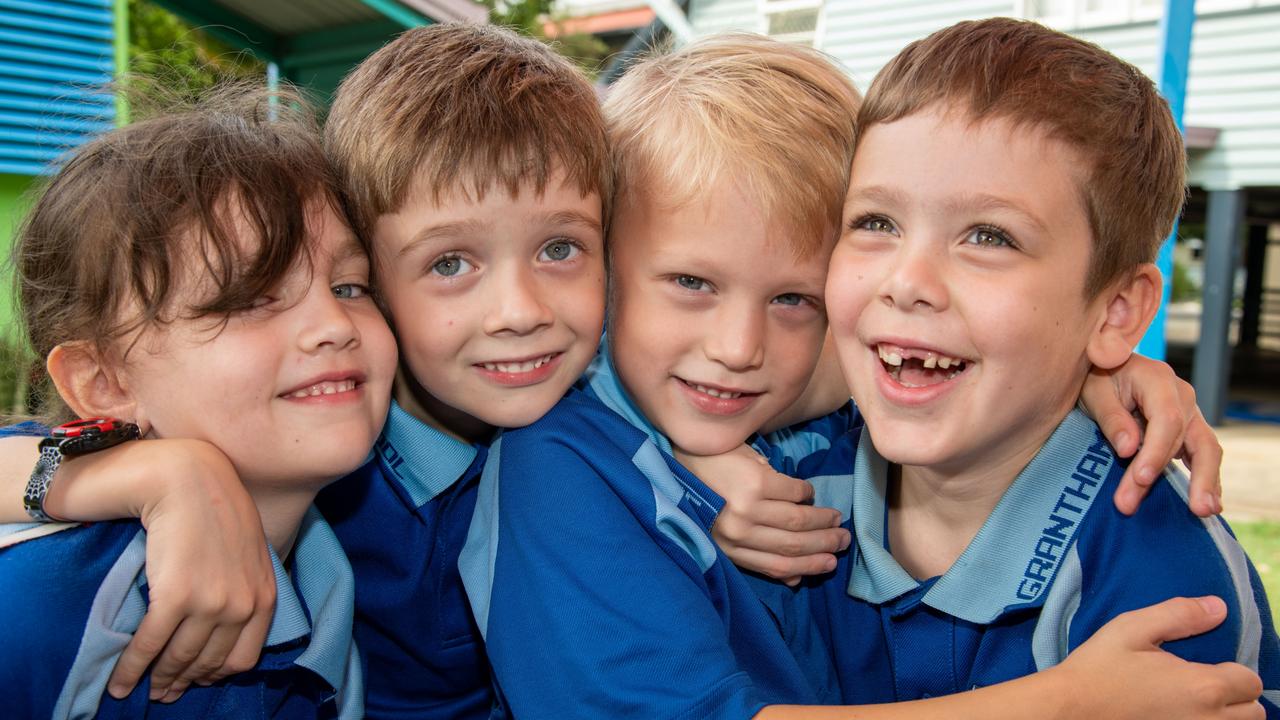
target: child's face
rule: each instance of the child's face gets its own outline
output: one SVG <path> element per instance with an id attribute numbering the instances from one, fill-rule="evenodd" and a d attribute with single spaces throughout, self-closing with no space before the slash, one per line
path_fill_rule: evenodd
<path id="1" fill-rule="evenodd" d="M 704 201 L 673 210 L 639 198 L 621 206 L 613 223 L 610 346 L 621 381 L 646 417 L 679 448 L 694 455 L 719 454 L 733 449 L 794 401 L 803 390 L 817 361 L 826 326 L 821 300 L 828 253 L 825 249 L 799 261 L 786 241 L 738 188 L 726 184 L 707 193 Z"/>
<path id="2" fill-rule="evenodd" d="M 392 316 L 406 369 L 431 397 L 420 400 L 433 423 L 456 435 L 467 433 L 450 422 L 460 413 L 494 427 L 520 427 L 536 421 L 556 403 L 587 367 L 598 345 L 603 321 L 605 274 L 600 198 L 594 194 L 585 197 L 558 172 L 540 196 L 528 182 L 514 196 L 495 186 L 478 201 L 457 190 L 432 203 L 429 191 L 411 187 L 410 200 L 399 212 L 380 217 L 374 230 L 379 282 Z"/>
<path id="3" fill-rule="evenodd" d="M 301 260 L 258 307 L 232 315 L 223 328 L 219 318 L 182 319 L 144 331 L 125 362 L 125 378 L 138 402 L 138 419 L 157 436 L 208 440 L 227 454 L 247 484 L 297 488 L 314 479 L 317 487 L 358 467 L 367 456 L 385 421 L 396 360 L 394 338 L 368 292 L 368 261 L 351 232 L 325 204 L 317 203 L 308 220 L 313 239 L 311 265 Z M 190 301 L 199 296 L 199 282 L 191 282 L 179 299 Z"/>
<path id="4" fill-rule="evenodd" d="M 1096 303 L 1087 303 L 1082 292 L 1091 249 L 1091 234 L 1079 187 L 1085 168 L 1071 148 L 1031 127 L 1013 130 L 1006 120 L 986 120 L 970 125 L 967 118 L 925 112 L 869 128 L 856 151 L 844 215 L 847 224 L 833 254 L 827 288 L 827 303 L 841 364 L 879 452 L 896 463 L 945 469 L 988 467 L 1038 448 L 1076 399 L 1087 368 L 1085 349 L 1099 319 Z"/>

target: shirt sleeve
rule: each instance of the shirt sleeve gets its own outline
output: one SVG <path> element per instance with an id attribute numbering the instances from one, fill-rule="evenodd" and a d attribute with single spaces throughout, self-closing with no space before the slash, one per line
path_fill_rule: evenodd
<path id="1" fill-rule="evenodd" d="M 724 567 L 702 568 L 690 552 L 657 528 L 664 500 L 637 468 L 625 448 L 606 435 L 608 428 L 576 427 L 573 432 L 547 432 L 535 427 L 503 435 L 491 452 L 480 503 L 497 503 L 489 517 L 496 542 L 491 555 L 491 586 L 477 589 L 474 575 L 463 569 L 501 693 L 514 715 L 522 720 L 607 717 L 684 718 L 749 718 L 762 707 L 747 675 L 738 667 L 726 637 L 725 621 L 718 615 L 707 589 Z M 478 507 L 477 522 L 484 522 L 485 511 Z M 689 528 L 667 528 L 678 534 Z"/>
<path id="2" fill-rule="evenodd" d="M 1110 503 L 1095 508 L 1079 541 L 1080 573 L 1080 605 L 1070 623 L 1068 646 L 1073 650 L 1116 615 L 1179 596 L 1217 595 L 1228 605 L 1228 617 L 1220 626 L 1203 634 L 1164 644 L 1162 648 L 1188 660 L 1205 663 L 1239 662 L 1260 673 L 1267 691 L 1268 717 L 1278 717 L 1276 708 L 1280 695 L 1280 647 L 1267 599 L 1256 571 L 1224 521 L 1216 517 L 1203 520 L 1192 515 L 1172 481 L 1157 483 L 1135 517 L 1122 518 Z"/>

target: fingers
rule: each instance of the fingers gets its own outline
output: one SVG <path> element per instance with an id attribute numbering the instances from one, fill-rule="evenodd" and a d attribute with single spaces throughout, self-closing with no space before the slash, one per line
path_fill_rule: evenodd
<path id="1" fill-rule="evenodd" d="M 181 619 L 181 615 L 153 606 L 144 617 L 135 635 L 117 662 L 108 681 L 108 694 L 118 699 L 126 697 L 133 689 L 151 664 L 165 647 Z"/>
<path id="2" fill-rule="evenodd" d="M 1176 598 L 1145 608 L 1121 614 L 1105 625 L 1100 632 L 1115 633 L 1113 639 L 1130 648 L 1139 648 L 1155 646 L 1205 632 L 1215 627 L 1225 619 L 1227 611 L 1226 604 L 1219 598 L 1212 595 L 1196 598 Z"/>
<path id="3" fill-rule="evenodd" d="M 739 544 L 743 547 L 788 557 L 800 557 L 816 554 L 831 554 L 840 552 L 847 548 L 850 540 L 849 530 L 841 528 L 831 528 L 801 532 L 792 532 L 761 526 L 756 528 Z"/>
<path id="4" fill-rule="evenodd" d="M 232 674 L 247 671 L 256 665 L 268 634 L 273 614 L 274 600 L 267 605 L 266 612 L 258 612 L 245 626 L 232 650 L 226 659 L 218 676 L 223 677 Z"/>
<path id="5" fill-rule="evenodd" d="M 1251 706 L 1256 706 L 1260 712 L 1261 708 L 1256 702 L 1264 690 L 1261 678 L 1254 672 L 1245 666 L 1232 662 L 1228 662 L 1214 666 L 1218 674 L 1215 679 L 1219 687 L 1211 691 L 1217 698 L 1221 704 L 1247 706 L 1242 708 L 1242 717 L 1254 717 Z M 1263 714 L 1256 717 L 1263 717 Z"/>
<path id="6" fill-rule="evenodd" d="M 815 492 L 811 483 L 780 473 L 770 471 L 764 476 L 760 491 L 760 497 L 769 500 L 777 500 L 797 504 L 809 503 L 813 501 Z"/>
<path id="7" fill-rule="evenodd" d="M 1197 407 L 1188 425 L 1181 453 L 1190 471 L 1190 506 L 1196 515 L 1203 517 L 1222 512 L 1221 464 L 1223 456 L 1223 449 L 1214 432 Z"/>
<path id="8" fill-rule="evenodd" d="M 797 557 L 788 557 L 745 548 L 737 548 L 731 556 L 734 563 L 741 569 L 759 574 L 784 582 L 790 586 L 797 585 L 803 576 L 824 574 L 835 569 L 837 560 L 833 554 L 816 554 Z"/>
<path id="9" fill-rule="evenodd" d="M 1097 403 L 1105 407 L 1097 410 L 1090 407 L 1090 411 L 1094 416 L 1103 434 L 1120 457 L 1130 457 L 1138 449 L 1141 430 L 1138 423 L 1129 410 L 1122 405 L 1116 395 L 1099 395 Z"/>
<path id="10" fill-rule="evenodd" d="M 189 683 L 179 683 L 178 679 L 196 659 L 214 636 L 215 625 L 196 617 L 186 619 L 180 624 L 153 667 L 151 674 L 151 699 L 171 702 L 179 697 Z"/>
<path id="11" fill-rule="evenodd" d="M 228 674 L 223 672 L 224 662 L 236 644 L 239 634 L 240 627 L 218 626 L 212 630 L 207 642 L 194 660 L 181 670 L 171 685 L 164 699 L 169 700 L 169 695 L 175 699 L 193 683 L 208 685 L 216 681 Z M 153 687 L 157 687 L 157 676 L 153 673 Z"/>

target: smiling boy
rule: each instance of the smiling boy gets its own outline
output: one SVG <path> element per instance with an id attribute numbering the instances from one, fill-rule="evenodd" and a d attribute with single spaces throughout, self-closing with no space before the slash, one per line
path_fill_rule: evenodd
<path id="1" fill-rule="evenodd" d="M 826 326 L 822 295 L 829 252 L 836 236 L 853 143 L 853 118 L 859 98 L 845 75 L 818 53 L 753 36 L 713 37 L 638 64 L 615 86 L 605 104 L 619 195 L 611 228 L 609 336 L 582 384 L 533 425 L 505 432 L 492 444 L 460 568 L 489 655 L 504 712 L 524 719 L 622 717 L 718 718 L 848 716 L 848 709 L 778 706 L 840 703 L 830 659 L 805 606 L 808 596 L 739 571 L 711 539 L 712 529 L 726 502 L 676 460 L 673 453 L 715 454 L 731 451 L 801 397 L 818 361 Z M 1066 717 L 1068 685 L 1052 672 L 1023 683 L 919 706 L 859 708 L 860 718 L 1018 717 L 1021 700 L 1045 697 L 1045 717 Z M 1115 716 L 1138 717 L 1170 705 L 1186 663 L 1155 673 L 1139 671 L 1136 654 L 1117 659 L 1134 681 L 1170 683 L 1171 691 L 1112 710 Z M 1073 707 L 1081 711 L 1106 708 L 1132 687 L 1112 685 Z M 1109 663 L 1085 666 L 1115 676 Z"/>
<path id="2" fill-rule="evenodd" d="M 835 577 L 823 584 L 819 606 L 846 702 L 880 702 L 942 695 L 1012 679 L 1054 665 L 1119 613 L 1176 595 L 1220 595 L 1230 607 L 1228 621 L 1207 634 L 1164 645 L 1170 652 L 1201 662 L 1238 661 L 1263 675 L 1266 716 L 1280 715 L 1280 647 L 1258 576 L 1220 518 L 1197 519 L 1188 509 L 1186 480 L 1171 471 L 1133 518 L 1124 517 L 1107 501 L 1125 468 L 1092 421 L 1072 407 L 1090 365 L 1106 369 L 1125 361 L 1159 304 L 1161 279 L 1151 261 L 1182 207 L 1186 161 L 1177 128 L 1149 78 L 1095 46 L 1029 22 L 997 19 L 958 24 L 907 47 L 878 76 L 861 111 L 843 234 L 832 256 L 826 295 L 838 352 L 866 426 L 858 444 L 851 499 L 844 504 L 856 541 Z"/>

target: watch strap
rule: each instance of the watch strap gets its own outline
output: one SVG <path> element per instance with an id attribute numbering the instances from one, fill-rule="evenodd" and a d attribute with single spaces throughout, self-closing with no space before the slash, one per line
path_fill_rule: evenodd
<path id="1" fill-rule="evenodd" d="M 34 520 L 40 522 L 50 522 L 55 520 L 44 509 L 44 504 L 53 476 L 60 465 L 64 456 L 60 447 L 61 441 L 53 437 L 41 441 L 39 457 L 26 486 L 23 502 L 27 514 Z"/>

